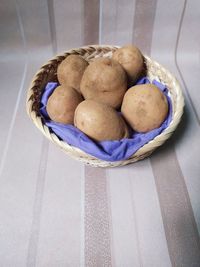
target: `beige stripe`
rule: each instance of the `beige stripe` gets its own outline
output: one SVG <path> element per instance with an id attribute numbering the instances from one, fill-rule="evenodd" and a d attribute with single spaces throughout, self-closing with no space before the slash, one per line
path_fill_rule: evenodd
<path id="1" fill-rule="evenodd" d="M 157 188 L 163 220 L 171 261 L 174 266 L 200 266 L 200 243 L 196 224 L 187 190 L 183 176 L 177 160 L 173 145 L 167 145 L 152 156 L 151 161 L 153 171 Z"/>
<path id="2" fill-rule="evenodd" d="M 89 267 L 98 266 L 111 266 L 110 236 L 109 223 L 109 218 L 106 180 L 106 171 L 105 169 L 89 167 L 87 166 L 85 169 L 85 266 Z"/>
<path id="3" fill-rule="evenodd" d="M 32 267 L 32 266 L 36 266 L 36 262 L 37 252 L 38 243 L 40 228 L 40 221 L 42 205 L 43 197 L 45 182 L 45 178 L 46 168 L 48 153 L 49 143 L 46 138 L 43 138 L 43 141 L 41 149 L 40 163 L 38 171 L 38 177 L 36 187 L 34 204 L 33 209 L 33 217 L 32 221 L 30 237 L 28 249 L 27 260 L 27 266 Z"/>
<path id="4" fill-rule="evenodd" d="M 133 27 L 134 25 L 133 38 L 133 43 L 139 47 L 143 53 L 150 54 L 151 48 L 152 36 L 154 23 L 156 8 L 157 0 L 148 0 L 150 1 L 142 0 L 136 0 L 134 22 Z"/>
<path id="5" fill-rule="evenodd" d="M 91 1 L 89 0 L 85 0 L 84 3 L 84 33 L 83 42 L 85 45 L 92 44 L 98 44 L 99 42 L 99 0 L 95 0 Z"/>

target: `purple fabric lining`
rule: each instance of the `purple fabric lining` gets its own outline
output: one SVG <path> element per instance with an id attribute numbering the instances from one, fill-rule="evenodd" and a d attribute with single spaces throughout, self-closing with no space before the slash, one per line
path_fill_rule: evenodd
<path id="1" fill-rule="evenodd" d="M 45 125 L 49 127 L 59 138 L 66 142 L 70 145 L 77 147 L 89 154 L 103 160 L 108 161 L 117 161 L 127 159 L 146 143 L 153 139 L 163 131 L 170 124 L 172 117 L 172 105 L 170 97 L 168 96 L 168 92 L 167 87 L 154 79 L 152 83 L 156 85 L 166 96 L 168 101 L 169 109 L 168 115 L 166 119 L 159 128 L 153 130 L 146 133 L 140 133 L 132 131 L 129 139 L 124 139 L 117 141 L 109 141 L 95 142 L 74 126 L 69 124 L 63 124 L 54 122 L 49 119 L 46 109 L 46 105 L 48 98 L 52 93 L 54 89 L 59 85 L 54 82 L 49 82 L 46 86 L 43 94 L 41 99 L 41 103 L 40 112 L 44 120 Z M 150 83 L 149 79 L 145 77 L 136 82 L 139 84 L 143 84 Z"/>

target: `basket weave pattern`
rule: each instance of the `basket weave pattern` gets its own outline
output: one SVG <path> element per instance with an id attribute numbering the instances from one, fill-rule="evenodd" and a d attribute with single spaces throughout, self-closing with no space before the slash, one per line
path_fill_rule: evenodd
<path id="1" fill-rule="evenodd" d="M 96 158 L 84 152 L 78 148 L 72 146 L 61 140 L 45 126 L 39 112 L 40 100 L 43 90 L 48 82 L 57 81 L 57 68 L 61 61 L 71 54 L 76 54 L 80 55 L 88 61 L 92 61 L 95 57 L 110 57 L 112 54 L 118 47 L 112 46 L 102 46 L 94 45 L 71 50 L 50 60 L 44 65 L 39 70 L 35 75 L 28 90 L 26 106 L 28 115 L 29 115 L 33 122 L 48 139 L 55 143 L 66 153 L 78 160 L 90 165 L 97 167 L 113 167 L 120 166 L 135 162 L 149 156 L 156 148 L 160 146 L 172 135 L 180 121 L 183 112 L 184 104 L 184 100 L 180 86 L 177 80 L 171 73 L 158 63 L 146 56 L 144 56 L 147 68 L 147 75 L 151 80 L 155 79 L 163 83 L 168 87 L 172 101 L 173 111 L 172 120 L 170 124 L 163 132 L 141 148 L 127 160 L 112 162 L 104 161 Z"/>

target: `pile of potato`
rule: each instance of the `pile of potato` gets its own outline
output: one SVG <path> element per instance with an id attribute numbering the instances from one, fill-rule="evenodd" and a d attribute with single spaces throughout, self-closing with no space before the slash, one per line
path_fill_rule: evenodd
<path id="1" fill-rule="evenodd" d="M 112 58 L 97 58 L 89 63 L 82 57 L 78 55 L 70 55 L 58 66 L 57 73 L 58 80 L 60 84 L 53 92 L 48 100 L 46 109 L 50 119 L 56 122 L 67 124 L 72 124 L 83 132 L 95 141 L 112 140 L 119 140 L 125 138 L 129 138 L 129 127 L 138 132 L 147 132 L 160 126 L 167 116 L 168 110 L 168 105 L 166 97 L 155 85 L 151 84 L 135 85 L 136 81 L 143 75 L 145 66 L 144 65 L 143 55 L 137 47 L 130 45 L 118 49 L 113 53 Z"/>

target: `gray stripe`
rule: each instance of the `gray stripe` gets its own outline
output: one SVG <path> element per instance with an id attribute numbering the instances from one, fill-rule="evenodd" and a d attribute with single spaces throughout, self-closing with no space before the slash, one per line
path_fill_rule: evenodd
<path id="1" fill-rule="evenodd" d="M 185 81 L 180 68 L 178 64 L 177 56 L 177 52 L 179 43 L 180 37 L 182 26 L 183 21 L 187 4 L 187 0 L 185 0 L 184 3 L 183 10 L 182 12 L 180 21 L 178 30 L 176 42 L 175 49 L 174 58 L 175 56 L 175 64 L 176 66 L 182 81 L 188 98 L 194 113 L 197 120 L 200 126 L 200 119 L 194 105 L 191 97 L 189 93 L 188 88 Z"/>
<path id="2" fill-rule="evenodd" d="M 57 52 L 57 46 L 56 29 L 55 22 L 54 5 L 54 0 L 47 0 L 48 11 L 49 17 L 49 25 L 51 37 L 52 46 L 53 54 L 56 54 Z"/>
<path id="3" fill-rule="evenodd" d="M 36 266 L 37 249 L 40 229 L 40 222 L 42 205 L 44 189 L 45 185 L 45 177 L 47 160 L 48 154 L 49 142 L 44 136 L 41 150 L 40 163 L 38 171 L 38 175 L 35 194 L 33 210 L 33 217 L 32 221 L 30 238 L 29 242 L 27 258 L 27 266 L 29 267 Z"/>
<path id="4" fill-rule="evenodd" d="M 98 266 L 106 266 L 111 267 L 111 261 L 110 237 L 109 222 L 108 199 L 107 195 L 106 174 L 106 170 L 101 168 L 95 168 L 86 166 L 85 169 L 85 266 L 89 267 Z"/>
<path id="5" fill-rule="evenodd" d="M 183 175 L 179 166 L 174 149 L 174 146 L 169 144 L 159 149 L 159 152 L 155 152 L 151 158 L 151 162 L 156 184 L 158 193 L 163 220 L 169 252 L 172 264 L 177 267 L 181 266 L 185 267 L 192 266 L 200 266 L 200 244 L 198 232 L 194 216 L 189 197 Z"/>
<path id="6" fill-rule="evenodd" d="M 83 22 L 84 26 L 84 30 L 83 28 L 84 34 L 83 41 L 84 45 L 93 44 L 98 44 L 99 42 L 99 0 L 94 0 L 92 1 L 88 0 L 84 0 L 84 7 L 83 11 L 84 15 L 84 20 Z"/>
<path id="7" fill-rule="evenodd" d="M 143 53 L 150 54 L 151 49 L 152 37 L 154 23 L 156 10 L 157 0 L 147 0 L 149 1 L 143 0 L 136 0 L 135 9 L 134 22 L 133 24 L 134 28 L 132 41 L 135 45 L 139 47 Z"/>

